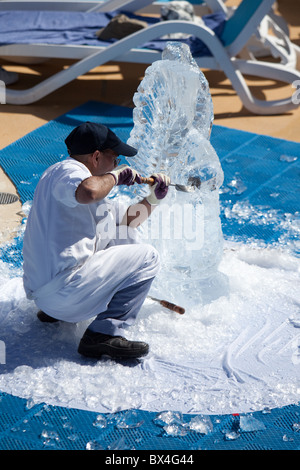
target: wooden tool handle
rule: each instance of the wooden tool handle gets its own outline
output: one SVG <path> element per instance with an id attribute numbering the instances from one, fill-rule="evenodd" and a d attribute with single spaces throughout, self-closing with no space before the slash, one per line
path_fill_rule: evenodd
<path id="1" fill-rule="evenodd" d="M 153 185 L 155 181 L 154 178 L 140 177 L 141 181 L 141 184 L 148 184 L 152 186 Z"/>
<path id="2" fill-rule="evenodd" d="M 161 300 L 160 303 L 163 306 L 175 312 L 180 314 L 184 314 L 185 313 L 185 309 L 170 302 L 163 300 Z"/>

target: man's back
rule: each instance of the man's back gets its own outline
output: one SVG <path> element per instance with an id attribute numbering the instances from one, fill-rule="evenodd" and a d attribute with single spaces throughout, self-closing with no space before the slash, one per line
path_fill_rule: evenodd
<path id="1" fill-rule="evenodd" d="M 61 272 L 82 264 L 89 255 L 94 252 L 95 240 L 95 221 L 89 205 L 78 204 L 75 197 L 75 191 L 82 180 L 90 176 L 90 171 L 81 163 L 68 157 L 65 161 L 57 163 L 46 170 L 38 184 L 36 189 L 32 206 L 27 222 L 24 238 L 23 254 L 24 260 L 24 285 L 26 292 L 35 290 L 48 282 Z"/>

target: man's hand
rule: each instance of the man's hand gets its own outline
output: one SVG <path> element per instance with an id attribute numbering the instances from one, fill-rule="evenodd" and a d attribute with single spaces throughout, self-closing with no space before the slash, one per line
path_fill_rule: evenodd
<path id="1" fill-rule="evenodd" d="M 162 173 L 150 175 L 155 180 L 153 185 L 150 187 L 151 193 L 145 199 L 140 202 L 129 207 L 123 219 L 122 224 L 130 226 L 131 228 L 135 228 L 142 224 L 151 214 L 154 209 L 159 202 L 166 196 L 168 191 L 168 187 L 170 183 L 170 178 Z"/>
<path id="2" fill-rule="evenodd" d="M 146 197 L 147 202 L 151 205 L 156 205 L 166 196 L 168 191 L 168 187 L 170 183 L 170 178 L 167 176 L 161 173 L 156 173 L 150 176 L 155 180 L 154 184 L 150 187 L 151 192 L 150 192 L 149 196 Z"/>
<path id="3" fill-rule="evenodd" d="M 116 185 L 132 185 L 136 182 L 139 183 L 140 181 L 140 175 L 137 173 L 138 172 L 127 165 L 123 164 L 118 167 L 114 170 L 111 171 L 107 173 L 113 175 L 115 179 Z"/>

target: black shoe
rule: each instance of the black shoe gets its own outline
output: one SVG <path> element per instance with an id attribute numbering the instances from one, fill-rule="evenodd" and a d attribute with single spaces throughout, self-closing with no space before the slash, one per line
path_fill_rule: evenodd
<path id="1" fill-rule="evenodd" d="M 60 321 L 59 320 L 52 317 L 48 315 L 44 312 L 43 311 L 39 311 L 37 314 L 38 319 L 42 322 L 52 323 L 56 322 Z"/>
<path id="2" fill-rule="evenodd" d="M 103 355 L 107 355 L 113 358 L 138 358 L 147 355 L 149 348 L 148 343 L 134 341 L 130 341 L 120 336 L 112 336 L 94 332 L 88 329 L 87 328 L 81 340 L 78 348 L 78 352 L 83 355 L 88 357 L 99 358 Z"/>

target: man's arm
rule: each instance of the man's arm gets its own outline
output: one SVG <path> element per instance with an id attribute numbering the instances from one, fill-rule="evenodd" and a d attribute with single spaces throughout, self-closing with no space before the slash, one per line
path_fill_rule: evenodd
<path id="1" fill-rule="evenodd" d="M 75 194 L 76 200 L 81 204 L 87 204 L 98 201 L 104 199 L 115 185 L 115 177 L 111 174 L 105 174 L 101 176 L 93 176 L 89 177 L 81 182 L 78 187 Z"/>
<path id="2" fill-rule="evenodd" d="M 140 202 L 129 207 L 120 225 L 127 225 L 133 228 L 135 228 L 142 224 L 151 214 L 155 208 L 167 194 L 170 181 L 169 177 L 163 174 L 160 173 L 152 175 L 155 182 L 150 188 L 150 194 L 144 199 Z"/>
<path id="3" fill-rule="evenodd" d="M 149 217 L 156 206 L 152 205 L 145 199 L 129 207 L 120 225 L 126 225 L 132 228 L 136 228 L 140 225 Z"/>
<path id="4" fill-rule="evenodd" d="M 75 196 L 77 201 L 82 204 L 87 204 L 99 201 L 103 199 L 108 195 L 112 188 L 116 185 L 132 185 L 134 182 L 137 175 L 137 172 L 126 165 L 121 165 L 114 170 L 99 176 L 94 175 L 82 181 L 77 188 Z"/>

